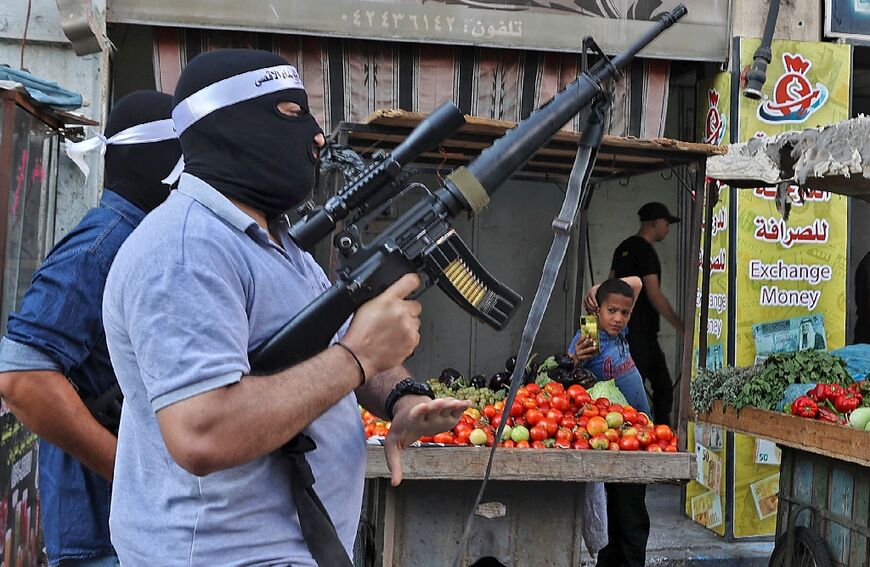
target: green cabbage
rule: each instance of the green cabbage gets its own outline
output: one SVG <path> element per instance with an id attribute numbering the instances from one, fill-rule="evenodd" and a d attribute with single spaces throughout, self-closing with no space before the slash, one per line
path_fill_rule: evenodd
<path id="1" fill-rule="evenodd" d="M 588 391 L 593 400 L 601 397 L 605 397 L 612 403 L 623 405 L 629 405 L 625 397 L 620 391 L 616 385 L 614 380 L 608 380 L 606 381 L 600 381 Z"/>

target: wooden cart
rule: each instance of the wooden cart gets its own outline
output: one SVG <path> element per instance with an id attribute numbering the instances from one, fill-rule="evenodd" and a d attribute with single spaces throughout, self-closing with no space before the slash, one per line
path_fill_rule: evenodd
<path id="1" fill-rule="evenodd" d="M 490 483 L 476 518 L 466 554 L 466 565 L 488 556 L 505 565 L 579 565 L 582 545 L 580 504 L 585 483 L 594 481 L 640 483 L 687 481 L 695 476 L 694 455 L 686 453 L 665 453 L 515 449 L 498 449 L 495 455 Z M 467 518 L 483 477 L 489 453 L 488 449 L 469 447 L 412 448 L 403 452 L 404 479 L 400 487 L 392 488 L 382 447 L 371 447 L 368 451 L 366 501 L 364 508 L 364 524 L 368 526 L 365 552 L 370 564 L 388 566 L 416 566 L 451 565 Z"/>
<path id="2" fill-rule="evenodd" d="M 798 546 L 817 558 L 816 565 L 822 566 L 825 558 L 836 567 L 870 567 L 870 434 L 846 427 L 754 408 L 745 408 L 738 413 L 717 403 L 709 413 L 697 417 L 699 421 L 721 426 L 731 430 L 776 442 L 782 449 L 777 518 L 777 547 L 772 558 L 772 565 L 789 565 L 783 558 L 794 557 Z"/>

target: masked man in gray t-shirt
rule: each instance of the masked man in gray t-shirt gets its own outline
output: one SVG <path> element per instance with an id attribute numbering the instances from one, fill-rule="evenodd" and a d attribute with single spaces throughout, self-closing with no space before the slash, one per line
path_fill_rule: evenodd
<path id="1" fill-rule="evenodd" d="M 248 356 L 330 285 L 321 268 L 289 239 L 281 214 L 305 199 L 312 188 L 317 151 L 324 141 L 295 68 L 275 54 L 246 50 L 228 50 L 203 54 L 191 61 L 179 79 L 173 116 L 186 161 L 178 190 L 140 225 L 120 250 L 108 279 L 103 303 L 108 346 L 125 399 L 119 435 L 111 518 L 112 539 L 123 565 L 315 565 L 315 553 L 302 531 L 289 460 L 275 451 L 302 432 L 317 445 L 306 455 L 315 479 L 314 486 L 346 554 L 350 556 L 361 510 L 365 457 L 364 437 L 357 403 L 384 417 L 386 397 L 407 374 L 401 365 L 419 342 L 420 303 L 405 299 L 419 284 L 419 277 L 409 274 L 359 309 L 332 346 L 309 359 L 273 375 L 252 375 Z M 451 429 L 468 406 L 467 402 L 408 394 L 398 399 L 385 449 L 395 485 L 401 480 L 400 450 L 421 436 Z"/>

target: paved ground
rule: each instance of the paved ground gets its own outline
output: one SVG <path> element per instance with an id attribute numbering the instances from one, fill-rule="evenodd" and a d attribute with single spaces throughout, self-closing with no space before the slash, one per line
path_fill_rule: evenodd
<path id="1" fill-rule="evenodd" d="M 681 487 L 674 485 L 651 485 L 647 492 L 647 505 L 652 521 L 652 528 L 647 548 L 647 565 L 661 567 L 766 567 L 773 548 L 773 542 L 728 542 L 717 535 L 686 518 L 681 509 L 680 498 Z M 584 561 L 583 567 L 594 565 L 593 560 Z"/>

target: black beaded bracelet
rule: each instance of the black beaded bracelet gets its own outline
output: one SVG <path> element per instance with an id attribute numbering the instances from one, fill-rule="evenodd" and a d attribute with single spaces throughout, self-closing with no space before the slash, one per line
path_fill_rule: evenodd
<path id="1" fill-rule="evenodd" d="M 359 368 L 361 373 L 362 379 L 360 386 L 364 385 L 366 381 L 366 374 L 363 366 L 361 362 L 355 353 L 347 346 L 338 340 L 335 344 L 343 349 L 352 356 Z"/>

